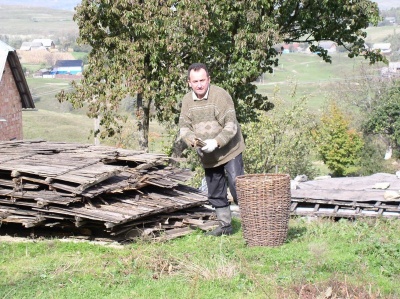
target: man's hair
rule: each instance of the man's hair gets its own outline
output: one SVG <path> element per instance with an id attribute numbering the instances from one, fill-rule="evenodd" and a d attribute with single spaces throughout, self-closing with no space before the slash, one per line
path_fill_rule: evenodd
<path id="1" fill-rule="evenodd" d="M 188 69 L 188 79 L 190 79 L 190 73 L 192 70 L 197 71 L 201 70 L 199 69 L 203 69 L 205 70 L 208 77 L 209 77 L 209 73 L 208 69 L 206 65 L 202 63 L 194 63 L 190 65 Z"/>

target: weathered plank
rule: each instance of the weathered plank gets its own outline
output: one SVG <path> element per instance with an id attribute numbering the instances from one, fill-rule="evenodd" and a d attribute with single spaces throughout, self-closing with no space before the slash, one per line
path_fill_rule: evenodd
<path id="1" fill-rule="evenodd" d="M 0 142 L 0 152 L 2 159 L 0 165 L 0 215 L 6 223 L 17 223 L 27 227 L 48 228 L 57 229 L 57 226 L 83 229 L 87 226 L 101 232 L 117 235 L 116 232 L 129 232 L 139 226 L 149 225 L 148 230 L 155 230 L 159 226 L 161 231 L 181 227 L 193 225 L 202 220 L 190 220 L 190 216 L 186 215 L 187 223 L 180 221 L 165 223 L 166 215 L 192 207 L 199 207 L 208 201 L 206 196 L 193 188 L 182 185 L 191 175 L 190 171 L 167 166 L 169 158 L 162 154 L 153 154 L 110 147 L 55 142 L 33 141 Z M 154 222 L 160 220 L 165 222 Z"/>

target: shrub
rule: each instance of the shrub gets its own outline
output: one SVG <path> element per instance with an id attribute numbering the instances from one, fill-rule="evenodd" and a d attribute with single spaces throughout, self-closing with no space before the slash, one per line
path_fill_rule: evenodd
<path id="1" fill-rule="evenodd" d="M 314 140 L 317 146 L 318 152 L 322 160 L 329 168 L 333 172 L 332 176 L 344 176 L 356 174 L 360 169 L 360 164 L 361 154 L 364 144 L 361 134 L 349 126 L 350 122 L 339 108 L 336 103 L 331 102 L 327 109 L 322 115 L 320 124 L 317 129 L 313 132 Z"/>
<path id="2" fill-rule="evenodd" d="M 378 102 L 372 111 L 371 111 L 363 125 L 365 133 L 370 134 L 374 134 L 382 136 L 388 140 L 388 144 L 392 146 L 398 151 L 400 148 L 400 84 L 398 83 L 387 90 L 384 95 L 380 98 L 379 104 Z"/>
<path id="3" fill-rule="evenodd" d="M 311 136 L 311 130 L 313 126 L 312 117 L 305 110 L 306 98 L 293 100 L 293 104 L 284 103 L 281 101 L 275 104 L 275 109 L 268 112 L 259 112 L 259 122 L 252 122 L 242 125 L 246 143 L 246 149 L 244 153 L 244 159 L 245 169 L 247 173 L 267 173 L 276 171 L 289 174 L 293 177 L 300 174 L 304 174 L 312 178 L 315 174 L 315 170 L 312 165 L 312 156 L 313 146 Z"/>

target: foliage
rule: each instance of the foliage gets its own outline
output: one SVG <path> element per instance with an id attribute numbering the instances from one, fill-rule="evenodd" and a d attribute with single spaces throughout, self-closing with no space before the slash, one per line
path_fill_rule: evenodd
<path id="1" fill-rule="evenodd" d="M 123 245 L 73 240 L 39 239 L 37 235 L 31 234 L 32 241 L 1 241 L 0 246 L 0 293 L 5 298 L 135 298 L 143 299 L 162 298 L 267 298 L 273 299 L 324 298 L 328 287 L 332 289 L 332 298 L 371 298 L 393 299 L 400 297 L 400 286 L 398 282 L 400 273 L 399 240 L 398 235 L 400 224 L 399 220 L 367 219 L 333 221 L 320 219 L 310 222 L 300 218 L 290 219 L 287 242 L 278 248 L 270 247 L 247 247 L 244 241 L 240 221 L 234 217 L 234 235 L 217 238 L 206 237 L 201 231 L 164 243 L 140 240 L 136 243 Z"/>
<path id="2" fill-rule="evenodd" d="M 294 177 L 301 174 L 304 174 L 311 178 L 316 175 L 311 161 L 313 146 L 311 136 L 311 131 L 314 126 L 313 116 L 308 113 L 306 109 L 306 99 L 302 98 L 297 100 L 292 99 L 293 103 L 287 102 L 277 99 L 274 102 L 277 108 L 267 113 L 259 111 L 258 122 L 251 122 L 243 125 L 243 134 L 245 135 L 246 147 L 244 154 L 244 162 L 246 173 L 264 173 L 275 172 L 277 167 L 279 172 L 287 173 Z"/>
<path id="3" fill-rule="evenodd" d="M 390 81 L 380 75 L 379 71 L 382 65 L 376 65 L 372 67 L 361 63 L 354 72 L 353 74 L 344 74 L 344 79 L 336 83 L 335 82 L 331 88 L 332 92 L 332 98 L 335 98 L 341 106 L 345 106 L 349 113 L 352 113 L 353 117 L 357 118 L 357 114 L 363 120 L 365 115 L 374 110 L 376 106 L 380 101 L 382 94 L 386 92 L 387 88 L 390 87 Z"/>
<path id="4" fill-rule="evenodd" d="M 397 62 L 400 60 L 400 33 L 396 33 L 396 30 L 394 30 L 393 34 L 390 35 L 385 38 L 384 41 L 390 43 L 391 45 L 392 52 L 390 56 L 390 61 Z"/>
<path id="5" fill-rule="evenodd" d="M 364 144 L 361 134 L 350 128 L 348 119 L 346 119 L 345 115 L 340 109 L 335 102 L 331 102 L 321 118 L 321 122 L 317 129 L 313 133 L 314 139 L 316 143 L 319 155 L 320 155 L 322 160 L 329 168 L 333 172 L 332 176 L 345 176 L 355 174 L 359 169 L 360 154 Z"/>
<path id="6" fill-rule="evenodd" d="M 359 162 L 356 164 L 359 168 L 356 174 L 362 176 L 366 176 L 371 175 L 375 173 L 394 173 L 398 170 L 391 164 L 390 160 L 384 160 L 383 158 L 387 148 L 380 138 L 376 138 L 376 136 L 368 135 L 363 135 L 364 145 L 362 150 L 361 150 Z"/>
<path id="7" fill-rule="evenodd" d="M 400 83 L 396 82 L 381 96 L 379 103 L 377 103 L 374 109 L 370 113 L 364 124 L 364 129 L 367 134 L 378 134 L 384 136 L 388 141 L 388 145 L 398 150 L 400 149 Z"/>
<path id="8" fill-rule="evenodd" d="M 179 108 L 178 100 L 186 90 L 185 71 L 190 63 L 200 61 L 206 63 L 210 68 L 213 82 L 227 89 L 234 99 L 241 122 L 256 120 L 255 108 L 267 110 L 273 107 L 266 97 L 257 93 L 256 88 L 252 83 L 263 73 L 272 71 L 278 63 L 278 52 L 273 48 L 277 43 L 303 42 L 311 45 L 310 49 L 329 63 L 331 59 L 327 52 L 313 43 L 329 39 L 348 49 L 350 57 L 361 55 L 373 62 L 383 60 L 383 56 L 364 48 L 366 34 L 363 29 L 378 22 L 379 14 L 377 3 L 368 0 L 314 1 L 275 0 L 239 1 L 216 0 L 208 1 L 166 1 L 84 0 L 77 8 L 74 18 L 80 28 L 80 41 L 92 47 L 82 83 L 74 83 L 75 92 L 69 94 L 61 92 L 58 99 L 71 101 L 75 107 L 88 106 L 88 115 L 93 118 L 101 117 L 101 137 L 119 134 L 126 119 L 119 114 L 120 101 L 129 95 L 137 98 L 138 115 L 142 118 L 138 129 L 142 131 L 141 146 L 147 148 L 150 108 L 154 105 L 158 119 L 162 121 L 176 121 Z"/>

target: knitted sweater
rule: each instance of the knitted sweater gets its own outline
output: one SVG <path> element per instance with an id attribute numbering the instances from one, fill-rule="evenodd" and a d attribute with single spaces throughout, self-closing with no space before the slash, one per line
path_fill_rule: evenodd
<path id="1" fill-rule="evenodd" d="M 218 146 L 212 153 L 205 153 L 200 150 L 197 151 L 204 168 L 212 168 L 226 163 L 241 153 L 245 148 L 244 140 L 237 120 L 233 101 L 230 95 L 223 89 L 214 85 L 210 85 L 209 93 L 207 99 L 197 100 L 193 100 L 192 91 L 183 96 L 181 112 L 179 120 L 180 136 L 188 145 L 193 147 L 195 137 L 199 138 L 203 140 L 210 139 L 216 139 Z"/>

